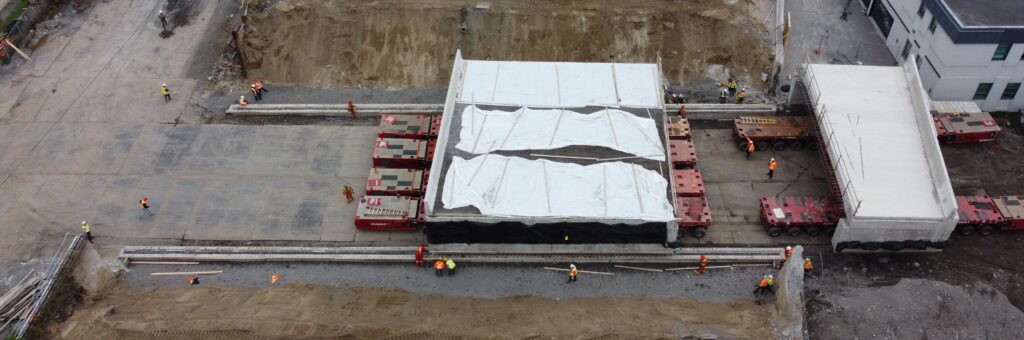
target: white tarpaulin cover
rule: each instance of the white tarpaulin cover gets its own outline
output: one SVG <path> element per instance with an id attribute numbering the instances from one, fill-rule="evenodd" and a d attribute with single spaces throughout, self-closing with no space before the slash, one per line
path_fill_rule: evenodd
<path id="1" fill-rule="evenodd" d="M 661 106 L 659 69 L 656 64 L 571 63 L 561 62 L 531 62 L 466 60 L 465 65 L 465 76 L 459 88 L 457 101 L 461 102 L 532 106 L 571 107 L 588 106 L 620 106 L 657 108 Z"/>
<path id="2" fill-rule="evenodd" d="M 586 166 L 542 160 L 533 160 L 489 154 L 467 160 L 456 156 L 447 170 L 442 191 L 442 203 L 447 210 L 473 205 L 485 216 L 626 219 L 667 222 L 674 220 L 674 212 L 666 193 L 667 182 L 661 175 L 637 165 L 621 162 L 609 162 Z"/>
<path id="3" fill-rule="evenodd" d="M 664 146 L 659 138 L 657 127 L 653 119 L 639 117 L 630 113 L 611 108 L 588 114 L 579 113 L 565 109 L 538 109 L 522 108 L 514 112 L 479 109 L 471 104 L 462 111 L 460 142 L 455 146 L 461 150 L 476 154 L 488 153 L 497 150 L 547 150 L 576 145 L 599 146 L 606 147 L 641 157 L 660 161 L 665 160 Z"/>

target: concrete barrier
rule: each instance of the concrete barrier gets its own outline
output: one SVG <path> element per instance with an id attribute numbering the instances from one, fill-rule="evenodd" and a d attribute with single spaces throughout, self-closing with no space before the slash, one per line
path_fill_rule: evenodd
<path id="1" fill-rule="evenodd" d="M 775 280 L 776 306 L 778 318 L 776 320 L 778 331 L 777 337 L 781 339 L 805 339 L 804 317 L 805 311 L 804 292 L 803 246 L 796 246 L 791 257 L 784 263 Z"/>

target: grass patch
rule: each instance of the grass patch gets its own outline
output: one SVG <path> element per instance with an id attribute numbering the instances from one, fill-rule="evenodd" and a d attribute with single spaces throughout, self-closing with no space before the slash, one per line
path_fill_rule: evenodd
<path id="1" fill-rule="evenodd" d="M 71 316 L 74 306 L 81 301 L 84 294 L 84 289 L 78 282 L 71 277 L 66 278 L 53 287 L 49 300 L 37 316 L 36 320 L 27 331 L 24 337 L 26 339 L 51 339 L 55 337 L 48 333 L 49 327 L 56 322 L 61 322 Z"/>
<path id="2" fill-rule="evenodd" d="M 4 20 L 0 26 L 5 33 L 9 27 L 27 8 L 31 0 L 19 0 L 15 8 Z"/>

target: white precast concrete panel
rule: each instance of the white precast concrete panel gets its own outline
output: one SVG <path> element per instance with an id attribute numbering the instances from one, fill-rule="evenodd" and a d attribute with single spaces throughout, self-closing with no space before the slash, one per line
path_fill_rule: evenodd
<path id="1" fill-rule="evenodd" d="M 465 61 L 465 72 L 460 85 L 457 102 L 552 107 L 609 106 L 660 107 L 659 77 L 656 64 L 571 63 L 486 61 Z"/>
<path id="2" fill-rule="evenodd" d="M 855 217 L 915 218 L 941 219 L 945 217 L 935 184 L 939 182 L 932 175 L 924 143 L 930 139 L 923 137 L 917 110 L 912 102 L 907 78 L 900 67 L 883 67 L 815 64 L 806 66 L 812 74 L 818 97 L 816 104 L 819 114 L 824 111 L 823 133 L 830 138 L 829 148 L 841 181 L 849 181 L 839 184 L 845 189 L 844 196 L 856 198 L 857 202 L 845 202 L 855 206 Z"/>
<path id="3" fill-rule="evenodd" d="M 656 160 L 665 160 L 664 146 L 659 137 L 656 123 L 653 119 L 640 117 L 617 109 L 607 109 L 588 114 L 580 113 L 566 109 L 538 109 L 522 108 L 514 112 L 480 109 L 470 104 L 463 110 L 461 119 L 460 140 L 456 147 L 461 150 L 476 154 L 488 153 L 497 150 L 547 150 L 576 145 L 606 147 L 645 158 Z"/>
<path id="4" fill-rule="evenodd" d="M 606 219 L 639 219 L 647 221 L 667 222 L 674 220 L 674 211 L 667 197 L 667 181 L 657 173 L 629 163 L 611 162 L 586 166 L 542 160 L 534 160 L 490 154 L 466 160 L 455 156 L 445 176 L 442 202 L 446 210 L 469 206 L 477 207 L 484 216 L 511 217 L 581 218 Z"/>

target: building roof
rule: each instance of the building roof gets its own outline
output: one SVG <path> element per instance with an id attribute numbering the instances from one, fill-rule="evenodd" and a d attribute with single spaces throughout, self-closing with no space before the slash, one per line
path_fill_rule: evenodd
<path id="1" fill-rule="evenodd" d="M 805 73 L 810 80 L 811 98 L 816 98 L 815 109 L 819 117 L 822 132 L 826 137 L 832 162 L 842 189 L 848 217 L 893 219 L 938 220 L 947 218 L 956 211 L 951 187 L 928 110 L 927 98 L 916 78 L 912 61 L 907 68 L 897 67 L 805 64 Z"/>
<path id="2" fill-rule="evenodd" d="M 955 15 L 960 22 L 965 26 L 1024 26 L 1024 1 L 1018 0 L 942 0 Z"/>
<path id="3" fill-rule="evenodd" d="M 667 153 L 660 73 L 656 64 L 573 63 L 463 60 L 457 53 L 425 199 L 428 221 L 520 222 L 525 223 L 594 222 L 609 224 L 674 221 L 674 212 L 669 177 L 671 173 Z"/>

